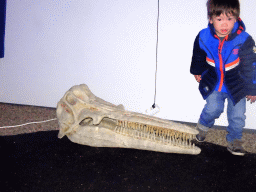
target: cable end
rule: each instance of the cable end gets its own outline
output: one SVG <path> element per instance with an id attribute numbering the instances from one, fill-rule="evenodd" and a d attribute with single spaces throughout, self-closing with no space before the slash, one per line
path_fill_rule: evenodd
<path id="1" fill-rule="evenodd" d="M 156 114 L 160 111 L 160 107 L 157 105 L 153 104 L 151 108 L 150 106 L 150 109 L 145 111 L 146 114 L 152 116 Z"/>

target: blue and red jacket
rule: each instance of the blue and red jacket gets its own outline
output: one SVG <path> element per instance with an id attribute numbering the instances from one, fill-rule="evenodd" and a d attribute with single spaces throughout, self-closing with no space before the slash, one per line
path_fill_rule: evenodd
<path id="1" fill-rule="evenodd" d="M 195 39 L 192 60 L 190 71 L 193 75 L 201 75 L 201 80 L 199 85 L 199 89 L 204 99 L 206 99 L 213 91 L 226 92 L 232 100 L 234 105 L 247 95 L 256 95 L 256 54 L 253 50 L 255 43 L 251 36 L 245 32 L 245 25 L 239 17 L 231 33 L 221 41 L 215 32 L 213 25 L 209 23 L 208 28 L 201 30 Z"/>

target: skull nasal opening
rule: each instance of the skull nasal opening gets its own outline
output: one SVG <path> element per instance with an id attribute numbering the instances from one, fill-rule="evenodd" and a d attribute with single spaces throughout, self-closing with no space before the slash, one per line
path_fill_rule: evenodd
<path id="1" fill-rule="evenodd" d="M 81 126 L 86 126 L 93 125 L 93 119 L 89 117 L 88 117 L 84 119 L 78 124 Z"/>

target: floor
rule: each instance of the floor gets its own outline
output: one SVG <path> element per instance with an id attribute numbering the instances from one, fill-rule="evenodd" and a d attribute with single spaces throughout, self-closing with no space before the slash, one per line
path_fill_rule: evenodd
<path id="1" fill-rule="evenodd" d="M 243 157 L 238 156 L 234 156 L 227 151 L 225 147 L 209 143 L 201 143 L 197 144 L 203 151 L 198 155 L 172 154 L 131 149 L 115 148 L 100 148 L 81 145 L 72 142 L 66 137 L 59 139 L 57 138 L 58 131 L 45 131 L 39 132 L 0 137 L 1 164 L 0 169 L 1 175 L 5 176 L 0 182 L 1 191 L 16 192 L 27 192 L 31 191 L 35 192 L 58 191 L 73 191 L 77 192 L 82 191 L 122 191 L 226 191 L 255 191 L 256 185 L 256 154 L 248 154 Z"/>

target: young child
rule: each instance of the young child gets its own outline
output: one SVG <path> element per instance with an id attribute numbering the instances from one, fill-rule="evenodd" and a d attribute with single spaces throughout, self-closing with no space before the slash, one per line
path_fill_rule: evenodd
<path id="1" fill-rule="evenodd" d="M 253 103 L 256 99 L 256 55 L 253 50 L 255 46 L 255 42 L 249 34 L 245 32 L 245 25 L 239 17 L 240 11 L 240 7 L 239 0 L 208 0 L 207 5 L 208 17 L 209 21 L 208 28 L 201 30 L 195 39 L 191 66 L 190 71 L 199 83 L 199 89 L 206 102 L 199 119 L 197 126 L 199 133 L 196 137 L 197 141 L 203 142 L 206 136 L 207 131 L 214 125 L 215 119 L 219 118 L 224 108 L 224 103 L 226 99 L 228 100 L 227 113 L 228 121 L 227 134 L 226 138 L 228 143 L 227 149 L 234 155 L 243 155 L 247 152 L 243 149 L 241 140 L 243 129 L 245 125 L 246 98 Z"/>

